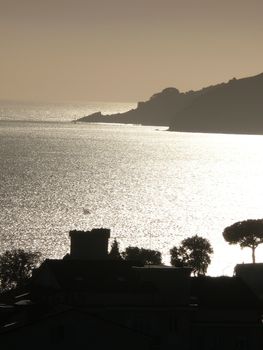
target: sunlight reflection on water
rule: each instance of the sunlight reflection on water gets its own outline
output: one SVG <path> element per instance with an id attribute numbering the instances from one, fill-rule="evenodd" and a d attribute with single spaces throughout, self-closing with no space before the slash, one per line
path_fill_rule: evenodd
<path id="1" fill-rule="evenodd" d="M 102 226 L 111 228 L 113 237 L 118 237 L 122 249 L 129 245 L 135 245 L 161 250 L 165 262 L 169 264 L 169 249 L 186 237 L 197 234 L 209 238 L 215 250 L 209 274 L 232 274 L 234 264 L 244 262 L 251 262 L 250 251 L 246 249 L 242 251 L 237 247 L 228 245 L 222 238 L 222 232 L 225 227 L 236 221 L 251 218 L 262 218 L 261 201 L 263 197 L 262 174 L 262 155 L 263 137 L 259 136 L 178 133 L 157 131 L 152 127 L 117 126 L 89 124 L 0 122 L 0 157 L 1 161 L 0 182 L 0 214 L 1 250 L 18 247 L 40 250 L 47 257 L 62 257 L 69 249 L 68 230 L 73 229 L 89 229 Z M 263 250 L 258 248 L 257 261 L 263 260 Z"/>

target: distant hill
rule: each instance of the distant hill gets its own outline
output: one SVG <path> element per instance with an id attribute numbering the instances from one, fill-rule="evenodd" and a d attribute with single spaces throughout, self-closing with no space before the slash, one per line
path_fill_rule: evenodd
<path id="1" fill-rule="evenodd" d="M 80 119 L 77 121 L 94 122 L 138 124 L 146 125 L 169 126 L 169 130 L 176 131 L 203 132 L 263 134 L 263 73 L 259 75 L 242 79 L 233 79 L 228 82 L 204 88 L 201 90 L 181 93 L 175 88 L 168 88 L 154 95 L 147 102 L 139 102 L 136 109 L 131 110 L 127 112 L 110 115 L 103 115 L 99 112 Z"/>
<path id="2" fill-rule="evenodd" d="M 263 134 L 263 73 L 256 76 L 237 80 L 235 79 L 230 80 L 228 83 L 215 86 L 214 89 L 208 90 L 189 104 L 181 111 L 175 115 L 170 125 L 170 130 L 182 131 L 203 132 L 234 133 Z"/>

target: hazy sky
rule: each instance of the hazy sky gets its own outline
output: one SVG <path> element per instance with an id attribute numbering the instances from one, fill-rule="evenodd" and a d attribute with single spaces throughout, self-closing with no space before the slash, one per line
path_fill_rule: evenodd
<path id="1" fill-rule="evenodd" d="M 263 72 L 263 0 L 95 0 L 0 0 L 0 99 L 71 101 L 135 101 L 148 99 L 152 94 L 168 86 L 174 86 L 182 91 L 199 88 L 235 77 L 243 77 Z"/>

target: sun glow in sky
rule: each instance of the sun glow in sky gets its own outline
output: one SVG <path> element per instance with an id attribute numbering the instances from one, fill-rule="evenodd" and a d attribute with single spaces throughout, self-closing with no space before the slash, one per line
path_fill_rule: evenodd
<path id="1" fill-rule="evenodd" d="M 182 91 L 194 89 L 228 80 L 234 76 L 238 78 L 262 73 L 263 51 L 262 41 L 263 23 L 262 18 L 263 4 L 261 0 L 244 1 L 240 0 L 62 0 L 0 0 L 0 56 L 1 60 L 0 71 L 1 80 L 0 89 L 0 99 L 56 101 L 135 101 L 148 99 L 152 94 L 168 86 L 174 86 Z"/>

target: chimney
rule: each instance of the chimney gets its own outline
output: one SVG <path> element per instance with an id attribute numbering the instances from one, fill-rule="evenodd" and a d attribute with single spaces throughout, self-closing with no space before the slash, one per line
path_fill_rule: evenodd
<path id="1" fill-rule="evenodd" d="M 79 231 L 75 230 L 68 232 L 71 240 L 70 253 L 70 257 L 74 259 L 85 260 L 106 260 L 108 256 L 108 242 L 110 235 L 110 229 L 101 228 L 97 229 L 93 229 L 90 231 Z"/>

